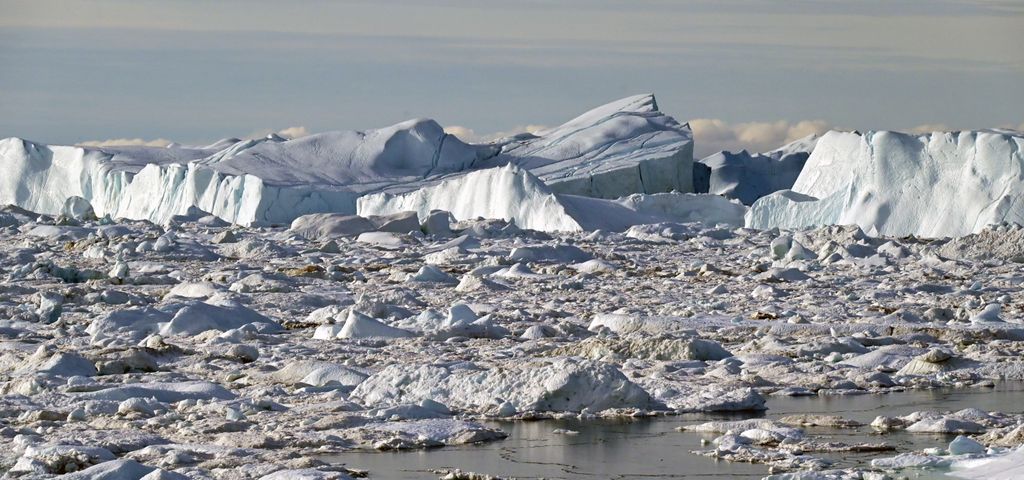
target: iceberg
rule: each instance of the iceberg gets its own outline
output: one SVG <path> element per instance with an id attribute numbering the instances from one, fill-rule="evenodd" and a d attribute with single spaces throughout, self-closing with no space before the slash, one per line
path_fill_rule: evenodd
<path id="1" fill-rule="evenodd" d="M 464 220 L 478 217 L 515 220 L 518 227 L 544 231 L 577 231 L 582 229 L 581 225 L 570 215 L 565 206 L 553 192 L 539 179 L 522 168 L 510 164 L 505 166 L 476 171 L 444 180 L 434 185 L 426 186 L 404 193 L 392 193 L 386 192 L 367 195 L 357 200 L 357 212 L 359 216 L 386 215 L 406 211 L 415 211 L 421 219 L 426 218 L 432 210 L 447 210 L 457 219 Z"/>
<path id="2" fill-rule="evenodd" d="M 0 180 L 0 202 L 46 214 L 60 215 L 71 198 L 78 212 L 92 209 L 97 216 L 148 220 L 163 224 L 176 217 L 197 214 L 196 209 L 240 225 L 285 224 L 307 213 L 355 214 L 357 198 L 401 186 L 407 191 L 454 175 L 511 164 L 527 169 L 555 192 L 614 198 L 626 194 L 692 190 L 692 136 L 688 127 L 659 112 L 653 95 L 641 95 L 610 103 L 539 135 L 524 134 L 486 144 L 468 144 L 449 134 L 435 120 L 415 119 L 379 129 L 322 133 L 290 140 L 274 135 L 259 139 L 226 139 L 205 147 L 109 147 L 51 146 L 16 138 L 0 139 L 0 163 L 7 173 Z"/>
<path id="3" fill-rule="evenodd" d="M 534 411 L 543 412 L 577 412 L 586 409 L 597 412 L 612 408 L 649 408 L 655 405 L 648 393 L 631 381 L 613 365 L 570 357 L 521 363 L 515 366 L 485 369 L 465 365 L 461 368 L 436 365 L 424 365 L 412 368 L 402 365 L 391 365 L 374 374 L 358 385 L 352 393 L 352 398 L 369 405 L 395 405 L 433 400 L 454 408 L 472 413 L 484 411 L 503 400 L 509 402 L 516 412 Z"/>
<path id="4" fill-rule="evenodd" d="M 693 136 L 688 124 L 680 124 L 673 118 L 660 112 L 653 94 L 633 96 L 595 108 L 560 126 L 534 134 L 526 133 L 495 142 L 502 152 L 488 163 L 495 165 L 513 163 L 527 169 L 557 193 L 612 199 L 635 193 L 692 192 Z"/>
<path id="5" fill-rule="evenodd" d="M 150 220 L 161 224 L 196 207 L 231 222 L 245 225 L 288 222 L 305 212 L 354 212 L 356 197 L 393 184 L 413 182 L 434 175 L 463 170 L 493 153 L 495 147 L 467 145 L 447 133 L 433 120 L 412 120 L 381 129 L 323 133 L 289 141 L 274 135 L 255 140 L 223 141 L 210 147 L 188 148 L 46 146 L 16 138 L 0 139 L 0 160 L 10 174 L 0 179 L 0 202 L 42 213 L 59 214 L 68 198 L 79 197 L 89 202 L 97 215 Z"/>
<path id="6" fill-rule="evenodd" d="M 403 193 L 382 192 L 363 196 L 357 200 L 357 214 L 364 217 L 390 215 L 408 211 L 416 212 L 422 222 L 435 210 L 447 210 L 458 220 L 467 220 L 479 217 L 498 218 L 515 222 L 518 227 L 548 232 L 605 230 L 621 232 L 634 225 L 665 222 L 703 222 L 711 224 L 723 223 L 735 226 L 742 226 L 747 207 L 720 196 L 684 193 L 636 194 L 613 200 L 557 193 L 529 171 L 511 164 L 451 177 L 440 182 Z"/>
<path id="7" fill-rule="evenodd" d="M 744 205 L 750 205 L 758 199 L 774 192 L 792 188 L 818 139 L 817 135 L 811 135 L 769 152 L 753 154 L 745 150 L 735 153 L 723 151 L 694 162 L 694 191 L 702 193 L 709 193 L 740 200 Z"/>
<path id="8" fill-rule="evenodd" d="M 782 228 L 794 229 L 825 225 L 856 225 L 872 236 L 957 237 L 979 232 L 989 225 L 1003 223 L 1024 223 L 1024 139 L 1021 133 L 1007 130 L 985 130 L 915 135 L 885 131 L 867 133 L 830 131 L 820 139 L 792 188 L 768 195 L 756 201 L 746 215 L 746 226 L 759 229 Z"/>

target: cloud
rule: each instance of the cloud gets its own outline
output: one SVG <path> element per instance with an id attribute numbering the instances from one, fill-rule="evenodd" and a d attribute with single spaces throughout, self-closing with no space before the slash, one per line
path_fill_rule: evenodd
<path id="1" fill-rule="evenodd" d="M 127 146 L 158 147 L 165 147 L 176 142 L 162 138 L 150 140 L 138 138 L 117 138 L 119 139 L 91 140 L 76 143 L 80 146 L 102 147 Z M 257 130 L 244 137 L 247 138 L 261 138 L 273 133 L 289 139 L 294 139 L 310 135 L 311 132 L 304 126 L 292 126 L 279 130 L 269 129 L 271 128 Z"/>
<path id="2" fill-rule="evenodd" d="M 304 126 L 291 126 L 283 129 L 277 130 L 269 128 L 258 129 L 243 137 L 249 139 L 256 139 L 266 137 L 267 135 L 274 134 L 290 139 L 298 138 L 310 135 L 312 133 Z"/>
<path id="3" fill-rule="evenodd" d="M 955 130 L 948 125 L 943 123 L 931 123 L 929 124 L 924 124 L 912 127 L 904 131 L 907 133 L 920 134 L 936 132 L 945 132 Z"/>
<path id="4" fill-rule="evenodd" d="M 510 129 L 501 131 L 484 134 L 478 134 L 471 128 L 456 125 L 445 127 L 444 131 L 457 137 L 461 140 L 468 143 L 484 143 L 503 138 L 524 133 L 529 133 L 534 134 L 550 128 L 544 125 L 532 124 L 516 126 Z"/>
<path id="5" fill-rule="evenodd" d="M 694 134 L 695 148 L 695 158 L 701 158 L 722 150 L 737 151 L 744 149 L 753 152 L 765 152 L 812 134 L 822 134 L 831 128 L 830 124 L 822 120 L 806 120 L 793 123 L 783 120 L 772 122 L 749 122 L 732 124 L 718 119 L 697 119 L 689 122 Z"/>
<path id="6" fill-rule="evenodd" d="M 278 131 L 277 134 L 284 137 L 291 139 L 299 138 L 304 137 L 310 135 L 310 133 L 306 127 L 302 126 L 291 126 Z"/>
<path id="7" fill-rule="evenodd" d="M 456 125 L 444 127 L 444 132 L 455 136 L 465 142 L 474 142 L 479 141 L 479 138 L 474 130 L 470 128 Z"/>
<path id="8" fill-rule="evenodd" d="M 121 138 L 119 139 L 93 140 L 80 142 L 76 145 L 83 146 L 101 147 L 122 146 L 136 146 L 159 147 L 165 147 L 174 142 L 166 139 L 160 138 L 152 140 L 147 140 L 139 138 L 127 139 L 129 138 Z"/>

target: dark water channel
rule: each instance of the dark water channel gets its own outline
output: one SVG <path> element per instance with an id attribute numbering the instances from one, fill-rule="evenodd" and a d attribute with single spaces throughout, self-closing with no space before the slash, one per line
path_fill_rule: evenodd
<path id="1" fill-rule="evenodd" d="M 572 479 L 695 478 L 759 479 L 769 472 L 766 466 L 726 462 L 691 454 L 692 450 L 712 448 L 700 445 L 702 439 L 711 440 L 718 435 L 676 431 L 677 427 L 711 420 L 752 418 L 757 415 L 730 415 L 696 414 L 645 419 L 584 421 L 573 420 L 495 423 L 510 435 L 505 440 L 488 444 L 406 452 L 351 452 L 328 457 L 330 461 L 365 470 L 375 479 L 436 479 L 435 469 L 457 468 L 477 473 L 522 478 Z M 760 417 L 775 418 L 802 413 L 838 415 L 867 424 L 879 415 L 896 416 L 922 410 L 953 411 L 969 407 L 1012 413 L 1024 412 L 1024 383 L 1000 383 L 996 388 L 949 390 L 919 390 L 887 394 L 822 397 L 769 397 L 769 409 Z M 806 432 L 820 439 L 847 443 L 868 442 L 886 442 L 896 447 L 896 452 L 857 454 L 815 454 L 836 461 L 836 467 L 864 466 L 874 458 L 930 447 L 945 447 L 955 435 L 895 433 L 880 435 L 868 426 L 854 429 L 806 428 Z M 556 428 L 580 432 L 576 435 L 554 434 Z M 920 475 L 914 478 L 945 478 L 937 473 Z"/>

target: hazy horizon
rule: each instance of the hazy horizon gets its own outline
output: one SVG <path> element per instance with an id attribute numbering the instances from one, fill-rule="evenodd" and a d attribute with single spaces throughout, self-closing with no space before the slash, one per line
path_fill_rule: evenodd
<path id="1" fill-rule="evenodd" d="M 695 127 L 700 155 L 721 148 L 763 149 L 830 127 L 866 129 L 969 129 L 1022 126 L 1024 97 L 1023 5 L 1001 1 L 857 2 L 793 1 L 780 5 L 767 1 L 685 2 L 521 2 L 512 7 L 505 2 L 304 2 L 284 8 L 270 2 L 173 2 L 104 0 L 44 1 L 0 0 L 6 15 L 0 19 L 0 134 L 58 144 L 115 139 L 168 140 L 201 145 L 222 138 L 286 130 L 296 133 L 381 127 L 414 117 L 430 117 L 468 139 L 562 122 L 594 106 L 637 93 L 656 93 L 661 110 Z"/>

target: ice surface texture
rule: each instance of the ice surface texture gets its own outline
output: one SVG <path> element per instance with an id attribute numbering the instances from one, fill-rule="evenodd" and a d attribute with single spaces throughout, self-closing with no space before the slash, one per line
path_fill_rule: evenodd
<path id="1" fill-rule="evenodd" d="M 817 225 L 855 224 L 871 235 L 915 235 L 929 237 L 960 236 L 978 232 L 988 225 L 1004 222 L 1024 223 L 1024 138 L 1018 132 L 1000 131 L 936 132 L 931 134 L 914 135 L 891 132 L 873 132 L 865 133 L 831 131 L 821 137 L 792 189 L 778 192 L 758 200 L 747 215 L 747 225 L 756 228 L 798 228 Z"/>

